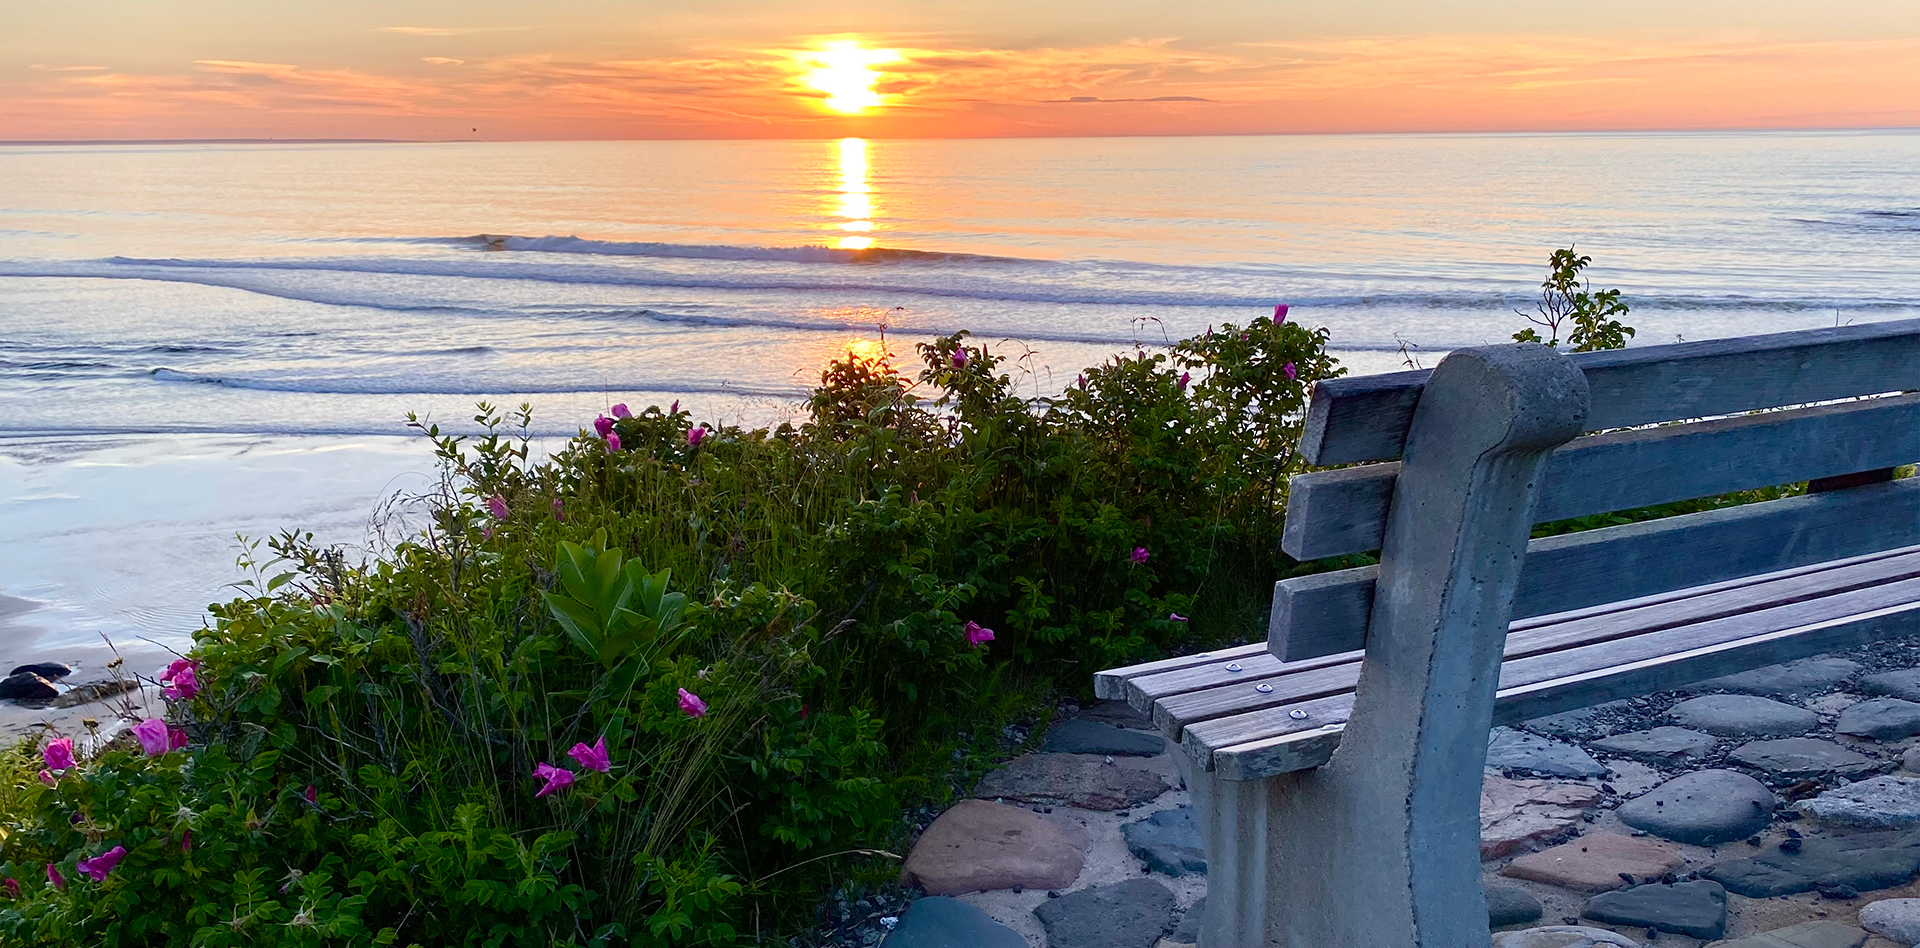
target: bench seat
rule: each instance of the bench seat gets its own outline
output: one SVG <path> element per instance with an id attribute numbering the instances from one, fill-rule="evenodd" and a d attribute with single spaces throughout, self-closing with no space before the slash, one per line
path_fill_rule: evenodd
<path id="1" fill-rule="evenodd" d="M 1516 621 L 1509 626 L 1494 713 L 1495 724 L 1510 723 L 1887 638 L 1913 629 L 1920 614 L 1920 545 L 1907 547 Z M 1265 642 L 1101 672 L 1095 682 L 1100 697 L 1127 700 L 1182 746 L 1196 767 L 1224 780 L 1247 781 L 1319 766 L 1331 758 L 1352 708 L 1364 652 L 1352 651 L 1286 663 L 1272 656 Z"/>

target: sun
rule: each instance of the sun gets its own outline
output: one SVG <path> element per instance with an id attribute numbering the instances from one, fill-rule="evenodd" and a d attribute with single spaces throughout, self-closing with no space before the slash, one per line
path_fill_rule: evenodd
<path id="1" fill-rule="evenodd" d="M 881 74 L 871 67 L 901 59 L 897 49 L 868 49 L 849 39 L 827 42 L 821 49 L 802 54 L 800 60 L 811 68 L 803 78 L 808 87 L 828 95 L 823 104 L 832 111 L 852 115 L 884 104 L 886 96 L 874 90 Z"/>

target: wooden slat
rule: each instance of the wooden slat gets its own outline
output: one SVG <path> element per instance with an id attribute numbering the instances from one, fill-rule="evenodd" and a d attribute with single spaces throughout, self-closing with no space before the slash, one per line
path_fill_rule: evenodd
<path id="1" fill-rule="evenodd" d="M 1512 613 L 1516 619 L 1559 612 L 1920 543 L 1920 477 L 1842 491 L 1807 495 L 1535 540 L 1530 543 Z M 1268 647 L 1283 660 L 1296 661 L 1363 648 L 1376 571 L 1375 566 L 1280 581 L 1276 586 Z"/>
<path id="2" fill-rule="evenodd" d="M 1920 393 L 1782 411 L 1753 414 L 1682 425 L 1627 430 L 1578 438 L 1555 451 L 1543 476 L 1534 521 L 1545 522 L 1904 465 L 1920 461 Z M 1380 549 L 1398 466 L 1397 462 L 1302 474 L 1291 479 L 1282 549 L 1299 561 Z"/>
<path id="3" fill-rule="evenodd" d="M 1106 700 L 1123 700 L 1127 698 L 1127 683 L 1130 679 L 1215 663 L 1224 660 L 1247 659 L 1258 657 L 1271 658 L 1265 643 L 1252 643 L 1225 649 L 1203 652 L 1098 672 L 1095 676 L 1095 692 L 1097 697 Z"/>
<path id="4" fill-rule="evenodd" d="M 1675 640 L 1636 649 L 1647 657 L 1614 662 L 1628 653 L 1608 654 L 1604 645 L 1585 656 L 1590 666 L 1559 677 L 1509 685 L 1503 666 L 1502 687 L 1496 698 L 1494 724 L 1510 724 L 1629 696 L 1676 688 L 1707 678 L 1744 671 L 1895 637 L 1920 633 L 1920 605 L 1910 601 L 1791 627 L 1731 638 L 1716 637 L 1685 648 L 1684 629 L 1651 634 Z M 1260 713 L 1279 718 L 1271 732 L 1254 741 L 1217 747 L 1203 743 L 1200 732 L 1190 729 L 1181 747 L 1225 780 L 1250 780 L 1318 766 L 1330 759 L 1352 710 L 1352 694 L 1326 698 L 1312 705 L 1305 721 L 1282 716 L 1287 708 Z"/>
<path id="5" fill-rule="evenodd" d="M 1649 601 L 1635 607 L 1580 616 L 1530 630 L 1510 632 L 1502 654 L 1507 663 L 1594 646 L 1665 629 L 1760 614 L 1794 617 L 1777 621 L 1796 623 L 1826 607 L 1815 604 L 1804 608 L 1815 612 L 1779 613 L 1768 610 L 1920 578 L 1920 546 L 1896 556 L 1868 558 L 1823 571 L 1789 570 L 1739 583 L 1704 587 L 1683 598 Z M 1128 698 L 1135 708 L 1152 713 L 1156 723 L 1176 738 L 1193 731 L 1201 745 L 1216 747 L 1255 739 L 1283 723 L 1273 716 L 1291 709 L 1299 701 L 1350 691 L 1358 682 L 1363 652 L 1348 652 L 1311 662 L 1285 663 L 1253 659 L 1238 661 L 1243 671 L 1228 674 L 1217 663 L 1168 675 L 1134 680 Z M 1272 714 L 1257 714 L 1264 709 L 1278 709 Z"/>
<path id="6" fill-rule="evenodd" d="M 1919 319 L 1570 355 L 1587 376 L 1592 399 L 1587 430 L 1601 430 L 1920 388 Z M 1301 438 L 1299 455 L 1310 465 L 1325 466 L 1397 459 L 1429 372 L 1421 371 L 1328 380 L 1315 384 Z"/>

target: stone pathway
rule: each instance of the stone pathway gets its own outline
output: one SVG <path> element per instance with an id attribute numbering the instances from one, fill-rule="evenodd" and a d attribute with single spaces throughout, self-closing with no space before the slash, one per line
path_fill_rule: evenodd
<path id="1" fill-rule="evenodd" d="M 1494 731 L 1482 796 L 1482 852 L 1495 948 L 1920 948 L 1920 667 L 1920 641 L 1906 640 L 1717 679 L 1684 692 L 1628 699 Z M 1030 753 L 987 776 L 975 793 L 929 825 L 907 860 L 903 880 L 928 893 L 900 918 L 885 948 L 1179 948 L 1193 943 L 1206 888 L 1205 862 L 1191 808 L 1166 744 L 1144 719 L 1115 701 L 1071 713 Z"/>

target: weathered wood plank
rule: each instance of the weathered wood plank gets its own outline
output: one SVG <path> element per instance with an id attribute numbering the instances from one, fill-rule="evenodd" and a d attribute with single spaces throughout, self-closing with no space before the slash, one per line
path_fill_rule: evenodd
<path id="1" fill-rule="evenodd" d="M 1551 458 L 1538 495 L 1534 522 L 1546 522 L 1802 481 L 1891 468 L 1920 461 L 1920 393 L 1746 415 L 1689 424 L 1628 430 L 1582 437 L 1558 449 Z M 1294 559 L 1308 560 L 1379 549 L 1399 465 L 1388 463 L 1303 474 L 1292 478 L 1281 546 Z"/>
<path id="2" fill-rule="evenodd" d="M 1530 541 L 1513 612 L 1516 619 L 1559 612 L 1920 543 L 1920 477 L 1842 491 L 1807 495 Z M 1283 660 L 1296 661 L 1363 648 L 1376 568 L 1366 567 L 1286 580 L 1276 584 L 1268 647 Z"/>
<path id="3" fill-rule="evenodd" d="M 1234 647 L 1193 654 L 1097 672 L 1095 676 L 1095 692 L 1097 697 L 1107 700 L 1125 700 L 1127 696 L 1126 686 L 1129 679 L 1210 664 L 1217 661 L 1271 656 L 1264 643 L 1252 643 Z"/>
<path id="4" fill-rule="evenodd" d="M 1722 584 L 1688 591 L 1695 595 L 1647 602 L 1637 607 L 1588 615 L 1529 630 L 1510 632 L 1502 651 L 1505 663 L 1602 644 L 1666 629 L 1755 616 L 1772 617 L 1766 622 L 1796 624 L 1838 611 L 1877 608 L 1834 596 L 1920 578 L 1920 548 L 1897 556 L 1865 559 L 1830 570 L 1788 570 L 1736 584 Z M 1138 689 L 1130 693 L 1135 706 L 1150 713 L 1167 732 L 1179 738 L 1192 734 L 1203 747 L 1218 747 L 1264 738 L 1281 721 L 1278 717 L 1302 700 L 1351 691 L 1358 683 L 1363 652 L 1349 652 L 1323 659 L 1310 676 L 1295 673 L 1313 663 L 1241 662 L 1242 673 L 1222 674 L 1219 663 L 1185 671 L 1182 678 L 1153 682 L 1161 687 L 1148 702 Z M 1769 611 L 1807 602 L 1798 613 Z"/>
<path id="5" fill-rule="evenodd" d="M 1586 374 L 1592 397 L 1587 430 L 1601 430 L 1920 388 L 1919 320 L 1902 320 L 1832 328 L 1571 355 Z M 1429 372 L 1404 372 L 1324 381 L 1314 385 L 1299 452 L 1309 465 L 1326 466 L 1397 459 Z"/>
<path id="6" fill-rule="evenodd" d="M 1501 688 L 1496 697 L 1494 724 L 1510 724 L 1634 695 L 1677 688 L 1706 678 L 1758 668 L 1895 637 L 1920 633 L 1920 604 L 1910 602 L 1677 651 L 1660 652 L 1638 660 L 1600 666 L 1554 678 Z M 1280 719 L 1264 737 L 1243 743 L 1214 747 L 1205 744 L 1199 731 L 1189 729 L 1181 747 L 1197 762 L 1227 780 L 1251 780 L 1319 766 L 1331 758 L 1351 712 L 1352 694 L 1320 699 L 1305 720 L 1295 721 L 1282 708 L 1260 713 Z"/>

